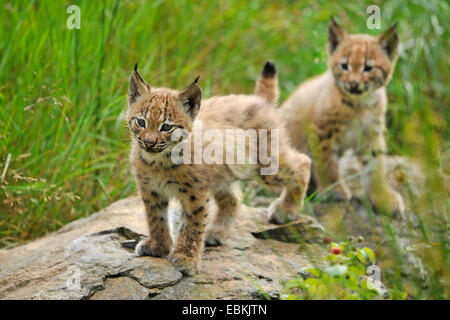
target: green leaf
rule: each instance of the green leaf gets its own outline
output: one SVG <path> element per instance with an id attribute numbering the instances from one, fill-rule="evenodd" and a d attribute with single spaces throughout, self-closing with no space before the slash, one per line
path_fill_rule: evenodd
<path id="1" fill-rule="evenodd" d="M 336 262 L 338 258 L 338 255 L 332 254 L 330 255 L 329 255 L 323 258 L 324 261 L 327 261 Z"/>
<path id="2" fill-rule="evenodd" d="M 319 283 L 316 288 L 316 292 L 315 293 L 319 299 L 322 299 L 328 295 L 328 289 L 326 285 L 322 283 Z"/>
<path id="3" fill-rule="evenodd" d="M 407 293 L 399 290 L 396 288 L 392 288 L 394 289 L 389 290 L 389 295 L 390 299 L 395 300 L 405 300 L 407 297 Z"/>
<path id="4" fill-rule="evenodd" d="M 297 287 L 303 287 L 303 285 L 304 281 L 301 279 L 295 278 L 297 279 L 290 280 L 285 283 L 284 287 L 287 289 Z"/>
<path id="5" fill-rule="evenodd" d="M 356 253 L 358 260 L 359 260 L 364 264 L 368 263 L 367 262 L 367 260 L 366 260 L 364 251 L 363 251 L 359 249 L 358 248 Z"/>
<path id="6" fill-rule="evenodd" d="M 375 264 L 376 260 L 376 258 L 375 254 L 372 249 L 368 248 L 369 247 L 365 247 L 361 249 L 365 252 L 372 264 Z"/>
<path id="7" fill-rule="evenodd" d="M 358 292 L 360 288 L 359 289 L 359 284 L 357 279 L 353 278 L 351 278 L 349 279 L 344 281 L 345 286 L 350 289 Z"/>
<path id="8" fill-rule="evenodd" d="M 319 280 L 315 278 L 310 278 L 304 281 L 305 286 L 309 288 L 317 286 L 319 282 Z"/>
<path id="9" fill-rule="evenodd" d="M 321 273 L 321 270 L 317 268 L 310 268 L 312 269 L 308 269 L 304 270 L 312 274 L 316 277 L 320 277 Z"/>

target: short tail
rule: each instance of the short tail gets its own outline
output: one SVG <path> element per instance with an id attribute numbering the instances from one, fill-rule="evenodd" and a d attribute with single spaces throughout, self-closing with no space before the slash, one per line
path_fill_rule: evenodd
<path id="1" fill-rule="evenodd" d="M 278 101 L 279 92 L 278 87 L 278 82 L 277 71 L 275 65 L 272 61 L 267 61 L 265 63 L 259 79 L 256 86 L 255 94 L 263 97 L 272 104 L 276 105 Z"/>

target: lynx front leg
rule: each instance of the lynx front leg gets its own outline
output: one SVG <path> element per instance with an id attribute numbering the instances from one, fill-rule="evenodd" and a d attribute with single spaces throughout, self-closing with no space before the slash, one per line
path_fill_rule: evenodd
<path id="1" fill-rule="evenodd" d="M 317 181 L 318 187 L 318 191 L 322 191 L 329 185 L 334 184 L 342 179 L 339 170 L 337 156 L 335 152 L 331 149 L 332 145 L 331 140 L 323 140 L 320 144 L 320 148 L 321 152 L 320 157 L 316 157 L 315 162 L 315 176 Z M 348 187 L 345 183 L 341 181 L 334 187 L 334 191 L 335 197 L 339 200 L 347 200 L 351 199 L 351 193 Z"/>
<path id="2" fill-rule="evenodd" d="M 175 249 L 168 259 L 174 264 L 177 269 L 185 275 L 194 275 L 198 270 L 203 248 L 207 214 L 207 194 L 201 195 L 195 194 L 197 195 L 186 195 L 186 199 L 180 199 L 183 207 L 182 221 L 182 225 L 180 229 Z"/>
<path id="3" fill-rule="evenodd" d="M 169 229 L 167 215 L 168 203 L 168 199 L 154 191 L 150 191 L 145 188 L 141 188 L 141 193 L 145 208 L 147 221 L 149 230 L 149 238 L 141 241 L 136 247 L 135 251 L 136 255 L 141 256 L 146 255 L 160 257 L 165 257 L 169 255 L 173 245 L 173 241 Z"/>
<path id="4" fill-rule="evenodd" d="M 400 214 L 403 218 L 405 210 L 402 196 L 389 185 L 387 179 L 385 170 L 384 161 L 382 155 L 377 155 L 373 162 L 374 166 L 370 174 L 370 192 L 369 197 L 373 206 L 378 213 L 390 213 L 395 215 Z"/>
<path id="5" fill-rule="evenodd" d="M 383 134 L 383 126 L 373 126 L 371 129 L 372 139 L 371 144 L 372 154 L 375 156 L 372 162 L 373 168 L 370 174 L 370 187 L 369 196 L 371 201 L 377 212 L 385 213 L 400 214 L 403 218 L 405 209 L 403 199 L 400 194 L 391 187 L 388 182 L 385 169 L 383 153 L 385 153 L 387 149 L 385 140 Z"/>

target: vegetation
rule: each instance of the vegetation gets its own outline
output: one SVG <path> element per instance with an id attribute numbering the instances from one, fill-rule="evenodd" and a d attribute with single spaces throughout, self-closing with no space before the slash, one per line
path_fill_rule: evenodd
<path id="1" fill-rule="evenodd" d="M 448 2 L 435 0 L 351 1 L 215 1 L 195 2 L 186 0 L 174 1 L 36 1 L 3 1 L 0 6 L 0 149 L 0 247 L 11 247 L 54 230 L 71 221 L 86 216 L 115 201 L 133 194 L 136 188 L 128 165 L 128 132 L 122 120 L 125 112 L 128 77 L 136 61 L 140 61 L 140 72 L 152 85 L 183 88 L 199 74 L 205 96 L 252 91 L 260 69 L 266 59 L 274 59 L 280 71 L 281 102 L 304 80 L 325 70 L 327 58 L 325 48 L 327 23 L 332 14 L 349 32 L 380 33 L 366 28 L 366 8 L 371 4 L 379 4 L 383 31 L 393 22 L 398 20 L 402 46 L 394 77 L 389 87 L 388 141 L 390 153 L 410 156 L 420 161 L 426 173 L 427 181 L 422 197 L 409 199 L 420 226 L 419 236 L 414 239 L 414 249 L 424 262 L 428 276 L 406 287 L 404 268 L 408 265 L 396 244 L 396 233 L 387 220 L 383 230 L 387 240 L 385 256 L 389 256 L 391 263 L 386 264 L 386 286 L 410 293 L 411 298 L 447 299 L 450 285 L 449 258 L 448 214 L 450 206 L 448 190 L 449 161 L 449 37 Z M 71 3 L 81 7 L 81 30 L 68 30 L 66 9 Z M 253 191 L 247 190 L 246 199 L 250 198 Z"/>
<path id="2" fill-rule="evenodd" d="M 343 242 L 338 244 L 334 243 L 331 244 L 331 254 L 327 255 L 323 260 L 327 262 L 323 267 L 306 269 L 304 274 L 283 284 L 284 293 L 281 296 L 282 299 L 291 300 L 314 299 L 364 300 L 379 299 L 394 299 L 403 300 L 407 298 L 407 293 L 401 291 L 396 288 L 392 289 L 386 289 L 383 283 L 377 277 L 381 272 L 378 268 L 371 270 L 371 277 L 367 277 L 367 269 L 371 266 L 375 266 L 376 260 L 375 254 L 370 248 L 366 247 L 360 249 L 352 242 Z"/>

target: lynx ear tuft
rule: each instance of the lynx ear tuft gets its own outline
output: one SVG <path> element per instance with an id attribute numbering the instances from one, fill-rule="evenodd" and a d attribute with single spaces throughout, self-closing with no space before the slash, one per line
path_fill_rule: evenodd
<path id="1" fill-rule="evenodd" d="M 180 100 L 182 101 L 182 105 L 183 111 L 189 115 L 192 121 L 194 120 L 198 114 L 200 107 L 201 100 L 202 96 L 202 88 L 197 84 L 199 77 L 198 75 L 192 84 L 191 84 L 180 92 Z"/>
<path id="2" fill-rule="evenodd" d="M 328 25 L 328 43 L 327 43 L 329 54 L 332 54 L 347 35 L 347 34 L 337 23 L 334 18 L 332 16 Z"/>
<path id="3" fill-rule="evenodd" d="M 379 42 L 381 46 L 391 61 L 393 61 L 397 59 L 398 53 L 399 37 L 397 29 L 397 22 L 395 22 L 390 28 L 378 37 Z"/>
<path id="4" fill-rule="evenodd" d="M 137 70 L 138 68 L 138 63 L 136 63 L 130 77 L 130 84 L 128 94 L 128 101 L 129 105 L 131 105 L 137 101 L 139 97 L 149 92 L 150 88 L 150 87 L 143 79 L 140 75 Z"/>

